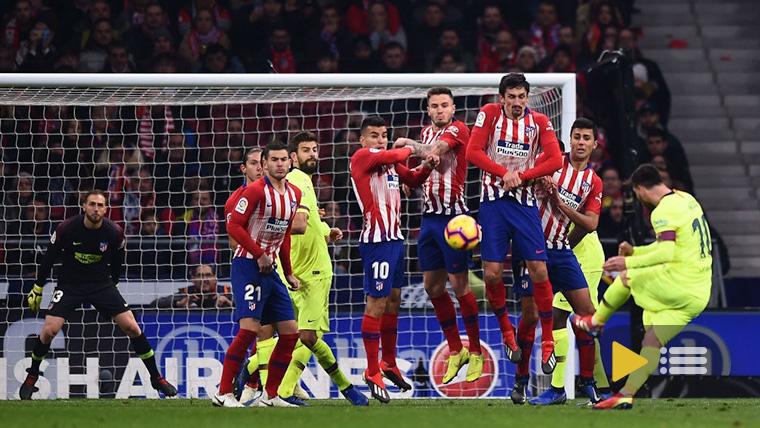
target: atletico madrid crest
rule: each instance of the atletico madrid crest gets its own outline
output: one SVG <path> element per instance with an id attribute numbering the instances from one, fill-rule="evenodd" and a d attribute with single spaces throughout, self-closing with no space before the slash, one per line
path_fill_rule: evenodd
<path id="1" fill-rule="evenodd" d="M 100 242 L 100 244 L 99 248 L 101 252 L 106 252 L 108 248 L 108 242 L 103 241 L 105 242 Z"/>

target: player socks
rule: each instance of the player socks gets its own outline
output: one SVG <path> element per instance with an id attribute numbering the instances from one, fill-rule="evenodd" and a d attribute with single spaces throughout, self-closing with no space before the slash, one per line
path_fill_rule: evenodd
<path id="1" fill-rule="evenodd" d="M 247 373 L 251 374 L 255 373 L 258 369 L 259 362 L 258 361 L 258 343 L 254 341 L 253 347 L 252 345 L 251 353 L 248 359 L 248 363 L 246 367 Z"/>
<path id="2" fill-rule="evenodd" d="M 131 342 L 134 350 L 149 371 L 151 378 L 157 378 L 162 376 L 158 370 L 153 350 L 143 332 L 140 335 L 134 338 L 131 338 Z"/>
<path id="3" fill-rule="evenodd" d="M 601 357 L 599 340 L 595 338 L 595 355 L 594 376 L 598 389 L 602 392 L 605 390 L 610 388 L 609 380 L 608 380 L 604 366 Z"/>
<path id="4" fill-rule="evenodd" d="M 530 373 L 529 372 L 530 359 L 535 338 L 535 323 L 528 323 L 523 316 L 519 321 L 517 333 L 517 341 L 522 353 L 522 360 L 518 363 L 517 368 L 516 376 L 521 377 L 528 377 Z"/>
<path id="5" fill-rule="evenodd" d="M 550 282 L 548 279 L 540 282 L 534 282 L 534 299 L 538 308 L 539 318 L 542 330 L 542 342 L 553 341 L 553 315 L 552 311 L 553 299 L 553 290 Z"/>
<path id="6" fill-rule="evenodd" d="M 282 397 L 289 397 L 293 395 L 294 388 L 299 381 L 302 374 L 312 355 L 312 351 L 299 340 L 292 353 L 292 358 L 286 372 L 278 389 L 278 394 Z"/>
<path id="7" fill-rule="evenodd" d="M 595 345 L 594 340 L 587 332 L 575 327 L 573 328 L 576 338 L 576 344 L 579 354 L 579 370 L 581 379 L 587 380 L 593 378 L 594 371 L 595 349 Z"/>
<path id="8" fill-rule="evenodd" d="M 295 345 L 298 340 L 298 333 L 291 334 L 280 334 L 269 361 L 269 373 L 265 388 L 268 397 L 272 398 L 277 396 L 277 392 L 284 375 L 290 363 Z"/>
<path id="9" fill-rule="evenodd" d="M 46 344 L 42 343 L 38 335 L 35 341 L 31 357 L 32 359 L 30 370 L 30 374 L 39 374 L 39 368 L 41 363 L 45 358 L 50 349 L 51 343 Z"/>
<path id="10" fill-rule="evenodd" d="M 513 327 L 508 317 L 508 312 L 506 306 L 506 289 L 503 282 L 501 281 L 495 284 L 486 284 L 486 295 L 490 306 L 498 322 L 503 338 L 504 343 L 510 346 L 510 348 L 514 345 L 516 346 L 514 335 Z"/>
<path id="11" fill-rule="evenodd" d="M 397 335 L 398 313 L 384 313 L 381 320 L 381 328 L 382 360 L 390 367 L 396 367 L 396 351 Z"/>
<path id="12" fill-rule="evenodd" d="M 462 317 L 469 341 L 469 346 L 468 346 L 470 353 L 482 354 L 480 343 L 479 323 L 478 316 L 478 306 L 476 298 L 472 292 L 468 292 L 467 294 L 458 297 Z"/>
<path id="13" fill-rule="evenodd" d="M 219 394 L 222 395 L 233 392 L 233 379 L 237 374 L 245 358 L 246 353 L 252 342 L 256 339 L 256 335 L 252 330 L 240 329 L 230 345 L 225 355 L 221 379 L 219 387 Z"/>
<path id="14" fill-rule="evenodd" d="M 261 384 L 266 386 L 269 370 L 269 362 L 274 348 L 278 340 L 278 339 L 273 337 L 265 340 L 258 341 L 257 346 L 258 361 Z"/>
<path id="15" fill-rule="evenodd" d="M 642 367 L 630 374 L 626 383 L 620 392 L 624 394 L 633 396 L 646 381 L 650 375 L 658 367 L 660 356 L 660 349 L 656 347 L 642 347 L 640 354 L 642 357 L 646 358 L 647 363 Z"/>
<path id="16" fill-rule="evenodd" d="M 569 346 L 568 333 L 567 328 L 553 330 L 553 334 L 555 343 L 555 353 L 557 364 L 555 369 L 552 374 L 551 386 L 557 388 L 562 389 L 564 388 L 566 360 Z"/>
<path id="17" fill-rule="evenodd" d="M 341 391 L 352 385 L 345 374 L 339 369 L 336 358 L 327 343 L 320 339 L 315 344 L 312 351 L 321 367 L 327 372 L 331 379 Z"/>
<path id="18" fill-rule="evenodd" d="M 604 324 L 620 306 L 622 306 L 630 296 L 631 292 L 630 288 L 624 285 L 620 276 L 618 276 L 605 292 L 595 314 L 593 316 L 594 323 Z"/>
<path id="19" fill-rule="evenodd" d="M 431 299 L 435 313 L 448 344 L 450 352 L 457 353 L 461 351 L 462 347 L 462 343 L 459 334 L 456 318 L 456 312 L 452 301 L 448 293 L 444 291 L 440 296 Z M 385 342 L 383 342 L 383 350 L 385 347 Z"/>
<path id="20" fill-rule="evenodd" d="M 361 329 L 367 360 L 367 370 L 369 375 L 372 376 L 380 372 L 378 359 L 380 340 L 380 331 L 381 319 L 365 314 L 362 321 Z"/>

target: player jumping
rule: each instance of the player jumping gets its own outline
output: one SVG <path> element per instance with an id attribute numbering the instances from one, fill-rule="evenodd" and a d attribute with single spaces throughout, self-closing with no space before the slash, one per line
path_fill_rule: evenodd
<path id="1" fill-rule="evenodd" d="M 123 265 L 125 241 L 122 229 L 105 216 L 108 208 L 108 199 L 101 190 L 91 190 L 85 196 L 83 206 L 84 213 L 65 220 L 54 231 L 42 262 L 39 266 L 35 283 L 27 298 L 28 305 L 36 313 L 40 308 L 43 288 L 53 266 L 58 258 L 62 255 L 62 265 L 56 287 L 39 336 L 34 341 L 31 366 L 19 392 L 21 400 L 29 400 L 38 389 L 35 385 L 40 375 L 40 365 L 49 351 L 52 341 L 75 310 L 85 303 L 91 304 L 102 314 L 111 318 L 124 333 L 129 337 L 134 350 L 149 371 L 151 386 L 167 397 L 177 396 L 177 390 L 159 373 L 153 350 L 137 323 L 133 314 L 117 288 Z"/>
<path id="2" fill-rule="evenodd" d="M 467 172 L 465 153 L 469 137 L 469 130 L 463 122 L 454 119 L 455 105 L 451 89 L 444 87 L 433 87 L 427 93 L 427 112 L 433 123 L 421 131 L 421 144 L 401 139 L 393 146 L 398 148 L 408 144 L 425 153 L 430 153 L 440 157 L 440 163 L 423 184 L 424 210 L 418 242 L 419 267 L 422 271 L 425 290 L 430 298 L 437 317 L 447 341 L 450 353 L 448 359 L 447 370 L 442 379 L 443 384 L 451 383 L 464 365 L 468 364 L 466 381 L 474 381 L 481 376 L 483 368 L 483 357 L 481 353 L 477 300 L 468 286 L 468 252 L 453 250 L 445 241 L 444 231 L 450 219 L 457 215 L 469 212 L 465 202 L 465 180 Z M 458 301 L 468 338 L 468 347 L 464 347 L 460 338 L 454 305 L 446 289 L 447 278 L 451 284 Z"/>
<path id="3" fill-rule="evenodd" d="M 479 217 L 483 232 L 481 247 L 487 298 L 499 322 L 507 358 L 517 364 L 521 358 L 521 351 L 515 339 L 514 330 L 506 311 L 506 289 L 502 278 L 503 264 L 511 243 L 514 251 L 522 255 L 535 289 L 535 298 L 542 329 L 542 370 L 549 375 L 556 366 L 552 328 L 552 286 L 549 280 L 546 263 L 546 247 L 540 219 L 532 188 L 526 182 L 553 173 L 562 167 L 562 158 L 555 133 L 548 117 L 527 107 L 530 86 L 523 74 L 511 73 L 502 78 L 499 87 L 502 102 L 486 104 L 480 111 L 471 132 L 466 154 L 467 160 L 483 171 L 482 180 L 483 189 Z M 540 161 L 536 160 L 540 150 L 544 150 Z"/>
<path id="4" fill-rule="evenodd" d="M 571 324 L 593 333 L 598 333 L 610 317 L 631 296 L 635 297 L 636 304 L 643 308 L 643 321 L 645 332 L 640 355 L 647 360 L 647 364 L 629 375 L 627 382 L 619 392 L 608 399 L 594 405 L 594 409 L 630 409 L 633 405 L 633 397 L 659 363 L 661 349 L 692 320 L 703 311 L 709 300 L 712 282 L 712 246 L 708 223 L 699 202 L 688 193 L 671 189 L 664 184 L 658 170 L 652 164 L 643 164 L 636 169 L 630 179 L 636 197 L 642 204 L 651 209 L 651 223 L 657 239 L 653 244 L 634 247 L 623 241 L 619 247 L 619 256 L 612 257 L 605 262 L 604 270 L 620 273 L 604 294 L 597 312 L 592 316 L 570 316 Z"/>

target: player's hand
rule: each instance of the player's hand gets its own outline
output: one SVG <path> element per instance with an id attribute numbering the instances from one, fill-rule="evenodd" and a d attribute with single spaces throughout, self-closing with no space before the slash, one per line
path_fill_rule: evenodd
<path id="1" fill-rule="evenodd" d="M 32 290 L 28 293 L 27 298 L 27 302 L 29 307 L 33 312 L 37 313 L 40 309 L 42 297 L 42 293 L 43 289 L 41 286 L 34 284 Z"/>
<path id="2" fill-rule="evenodd" d="M 330 232 L 328 236 L 328 242 L 330 243 L 335 242 L 342 239 L 343 237 L 343 233 L 341 229 L 336 227 L 330 228 Z"/>
<path id="3" fill-rule="evenodd" d="M 430 169 L 435 169 L 440 163 L 440 157 L 437 155 L 431 154 L 426 157 L 425 161 Z"/>
<path id="4" fill-rule="evenodd" d="M 509 171 L 501 178 L 504 182 L 503 186 L 505 190 L 510 190 L 515 188 L 521 185 L 522 180 L 519 176 L 518 172 L 514 171 Z"/>
<path id="5" fill-rule="evenodd" d="M 410 142 L 415 142 L 415 141 L 408 138 L 402 137 L 400 137 L 394 142 L 393 147 L 394 149 L 406 147 Z"/>
<path id="6" fill-rule="evenodd" d="M 633 255 L 633 246 L 629 243 L 626 241 L 624 241 L 619 244 L 618 250 L 618 254 L 621 256 L 629 256 Z"/>
<path id="7" fill-rule="evenodd" d="M 289 286 L 288 288 L 292 291 L 297 291 L 300 287 L 300 281 L 292 274 L 288 275 L 285 276 L 287 283 L 288 281 Z"/>
<path id="8" fill-rule="evenodd" d="M 272 272 L 274 268 L 273 265 L 274 264 L 273 260 L 270 256 L 266 254 L 262 254 L 257 260 L 258 265 L 261 273 L 266 274 Z"/>
<path id="9" fill-rule="evenodd" d="M 603 267 L 604 270 L 614 272 L 620 272 L 626 270 L 626 264 L 624 256 L 615 256 L 608 259 L 605 263 Z"/>

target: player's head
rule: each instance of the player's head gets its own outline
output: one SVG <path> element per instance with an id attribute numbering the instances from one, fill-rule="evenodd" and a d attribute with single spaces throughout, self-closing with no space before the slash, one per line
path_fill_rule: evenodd
<path id="1" fill-rule="evenodd" d="M 251 148 L 246 153 L 244 157 L 244 162 L 240 166 L 240 170 L 244 175 L 248 182 L 252 182 L 262 177 L 263 176 L 263 172 L 261 159 L 262 149 L 258 148 Z"/>
<path id="2" fill-rule="evenodd" d="M 524 114 L 528 103 L 528 97 L 530 89 L 530 84 L 522 73 L 510 73 L 502 77 L 499 86 L 499 93 L 502 98 L 506 113 L 513 119 L 518 119 Z"/>
<path id="3" fill-rule="evenodd" d="M 98 225 L 102 222 L 108 208 L 108 198 L 102 190 L 96 189 L 87 192 L 84 197 L 82 206 L 86 217 L 91 223 Z"/>
<path id="4" fill-rule="evenodd" d="M 455 106 L 452 91 L 447 87 L 433 87 L 427 91 L 427 110 L 429 116 L 436 127 L 441 128 L 451 123 L 455 110 Z"/>
<path id="5" fill-rule="evenodd" d="M 571 129 L 571 159 L 575 161 L 588 161 L 593 151 L 597 146 L 597 128 L 593 121 L 584 117 L 580 117 L 573 122 Z"/>
<path id="6" fill-rule="evenodd" d="M 632 174 L 630 180 L 632 188 L 637 198 L 643 204 L 651 209 L 656 206 L 663 195 L 663 191 L 670 191 L 665 185 L 658 169 L 653 164 L 642 164 Z"/>
<path id="7" fill-rule="evenodd" d="M 300 132 L 291 138 L 288 148 L 293 167 L 299 169 L 305 173 L 310 175 L 315 173 L 318 168 L 318 136 L 311 132 Z"/>
<path id="8" fill-rule="evenodd" d="M 291 163 L 290 160 L 287 147 L 282 143 L 278 141 L 272 141 L 262 150 L 262 161 L 266 175 L 271 179 L 279 180 L 283 180 L 289 171 Z"/>
<path id="9" fill-rule="evenodd" d="M 362 122 L 360 129 L 360 142 L 363 147 L 374 149 L 379 149 L 383 150 L 387 148 L 388 140 L 388 134 L 385 122 L 383 118 L 376 115 L 366 117 Z"/>

